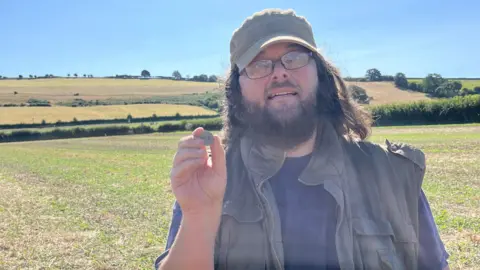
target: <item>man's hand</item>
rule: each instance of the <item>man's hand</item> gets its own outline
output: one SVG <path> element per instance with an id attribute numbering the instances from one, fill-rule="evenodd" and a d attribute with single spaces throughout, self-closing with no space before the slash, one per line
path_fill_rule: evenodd
<path id="1" fill-rule="evenodd" d="M 204 128 L 198 128 L 193 131 L 191 135 L 184 137 L 179 141 L 178 148 L 173 161 L 173 165 L 170 176 L 172 189 L 177 201 L 182 209 L 184 216 L 193 216 L 215 213 L 221 208 L 226 185 L 226 167 L 225 152 L 221 144 L 219 137 L 215 135 L 211 148 L 211 157 L 210 159 L 203 141 L 199 136 L 204 132 Z"/>

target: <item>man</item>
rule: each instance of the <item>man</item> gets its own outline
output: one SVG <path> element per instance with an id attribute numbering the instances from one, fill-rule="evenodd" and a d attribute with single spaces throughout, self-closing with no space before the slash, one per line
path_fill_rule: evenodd
<path id="1" fill-rule="evenodd" d="M 427 201 L 421 187 L 425 171 L 425 158 L 421 151 L 407 145 L 387 143 L 386 147 L 365 141 L 369 133 L 372 118 L 351 100 L 339 73 L 317 50 L 311 27 L 307 20 L 291 11 L 271 9 L 259 12 L 248 18 L 234 33 L 230 45 L 232 71 L 226 85 L 226 99 L 223 146 L 219 136 L 214 136 L 210 159 L 201 136 L 204 130 L 199 128 L 180 140 L 171 171 L 171 186 L 176 199 L 166 250 L 156 261 L 155 266 L 160 269 L 436 269 L 448 269 L 447 260 L 448 256 L 440 239 Z"/>

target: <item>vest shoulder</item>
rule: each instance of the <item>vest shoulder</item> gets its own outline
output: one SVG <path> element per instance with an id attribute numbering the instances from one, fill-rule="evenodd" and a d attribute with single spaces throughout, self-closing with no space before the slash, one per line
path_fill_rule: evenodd
<path id="1" fill-rule="evenodd" d="M 410 144 L 405 143 L 401 142 L 390 142 L 387 138 L 384 145 L 366 141 L 358 142 L 358 144 L 368 148 L 371 153 L 383 154 L 395 157 L 412 162 L 423 170 L 425 170 L 426 166 L 426 160 L 425 155 L 423 151 Z"/>

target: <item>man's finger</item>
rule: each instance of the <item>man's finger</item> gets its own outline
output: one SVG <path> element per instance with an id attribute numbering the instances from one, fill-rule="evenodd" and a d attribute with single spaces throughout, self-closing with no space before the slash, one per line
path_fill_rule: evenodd
<path id="1" fill-rule="evenodd" d="M 221 139 L 216 134 L 214 137 L 213 145 L 212 143 L 211 148 L 212 168 L 212 169 L 220 175 L 226 175 L 226 166 L 225 151 L 221 143 Z"/>
<path id="2" fill-rule="evenodd" d="M 185 177 L 193 173 L 195 170 L 196 169 L 204 165 L 204 158 L 194 158 L 192 159 L 184 160 L 184 161 L 176 166 L 173 167 L 170 174 L 171 180 L 174 186 L 178 186 L 182 184 L 184 183 L 178 183 L 178 179 L 190 179 L 190 177 Z"/>
<path id="3" fill-rule="evenodd" d="M 195 158 L 202 158 L 207 156 L 207 152 L 205 148 L 182 148 L 178 150 L 178 151 L 175 155 L 173 160 L 173 164 L 174 166 L 184 161 L 185 160 Z"/>

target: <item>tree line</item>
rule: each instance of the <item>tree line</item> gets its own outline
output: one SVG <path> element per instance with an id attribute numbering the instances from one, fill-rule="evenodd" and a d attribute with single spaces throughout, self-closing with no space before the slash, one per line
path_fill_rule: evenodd
<path id="1" fill-rule="evenodd" d="M 194 75 L 192 78 L 190 75 L 186 75 L 184 78 L 179 71 L 175 69 L 171 76 L 155 76 L 155 78 L 165 79 L 182 80 L 186 81 L 209 82 L 217 82 L 218 80 L 217 75 L 210 75 L 204 74 Z M 152 78 L 151 73 L 145 69 L 141 71 L 140 75 L 130 75 L 126 74 L 120 75 L 116 74 L 115 76 L 106 76 L 106 78 L 112 78 L 135 79 L 145 79 Z M 28 77 L 30 79 L 56 78 L 61 76 L 55 76 L 52 74 L 47 74 L 44 76 L 39 76 L 30 74 Z M 83 74 L 83 78 L 94 78 L 93 74 Z M 74 78 L 82 77 L 77 73 L 72 73 Z M 17 79 L 21 80 L 27 78 L 20 74 Z M 67 73 L 66 77 L 71 79 L 72 75 L 70 73 Z M 8 77 L 0 75 L 0 79 L 9 79 Z"/>
<path id="2" fill-rule="evenodd" d="M 403 89 L 426 93 L 435 97 L 446 97 L 463 96 L 476 94 L 480 94 L 480 86 L 475 87 L 472 89 L 464 88 L 461 82 L 457 80 L 450 80 L 443 78 L 440 74 L 434 73 L 429 74 L 419 82 L 409 82 L 405 74 L 406 73 L 398 72 L 395 76 L 387 75 L 383 75 L 377 68 L 367 69 L 365 76 L 362 78 L 356 78 L 356 79 L 348 77 L 344 79 L 347 81 L 375 82 L 386 81 L 393 81 L 398 88 Z"/>

